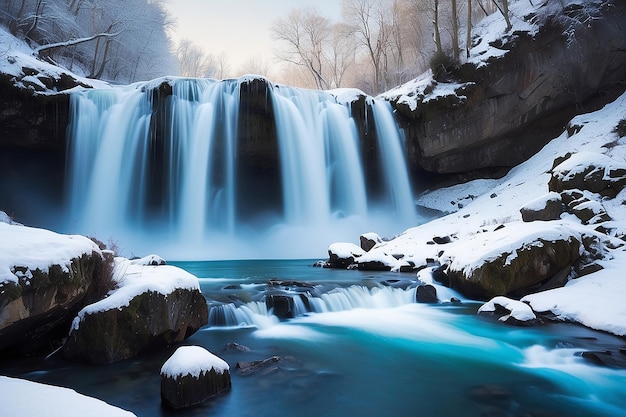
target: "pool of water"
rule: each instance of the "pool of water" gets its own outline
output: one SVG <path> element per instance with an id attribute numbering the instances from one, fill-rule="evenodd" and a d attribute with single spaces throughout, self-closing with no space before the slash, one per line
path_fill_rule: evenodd
<path id="1" fill-rule="evenodd" d="M 515 328 L 475 315 L 480 304 L 470 301 L 432 305 L 412 303 L 413 288 L 377 289 L 382 280 L 413 279 L 414 275 L 331 270 L 313 267 L 311 260 L 265 261 L 184 262 L 176 264 L 199 277 L 202 290 L 210 304 L 234 291 L 240 301 L 248 291 L 250 299 L 270 280 L 296 280 L 327 288 L 350 289 L 341 296 L 356 299 L 356 308 L 328 299 L 316 312 L 281 321 L 261 310 L 251 316 L 251 321 L 232 326 L 206 326 L 183 343 L 202 346 L 226 361 L 231 367 L 232 389 L 195 408 L 175 413 L 161 408 L 159 370 L 177 346 L 109 366 L 93 366 L 70 363 L 59 357 L 26 359 L 1 365 L 0 373 L 72 388 L 143 416 L 316 416 L 606 416 L 623 416 L 626 409 L 626 371 L 591 365 L 580 356 L 584 350 L 623 345 L 625 340 L 570 324 L 552 324 L 531 328 Z M 281 359 L 253 375 L 241 375 L 236 367 L 237 362 L 267 359 L 276 355 Z M 245 352 L 226 348 L 227 343 L 236 343 L 250 348 Z M 234 308 L 247 308 L 239 302 Z"/>

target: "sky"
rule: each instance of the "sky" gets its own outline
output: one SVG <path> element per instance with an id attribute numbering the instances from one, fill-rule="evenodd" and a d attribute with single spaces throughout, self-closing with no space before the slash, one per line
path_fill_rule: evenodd
<path id="1" fill-rule="evenodd" d="M 275 50 L 280 46 L 271 39 L 271 27 L 277 18 L 285 17 L 292 9 L 300 9 L 313 6 L 319 13 L 336 21 L 340 19 L 341 11 L 341 0 L 166 0 L 165 4 L 172 17 L 176 19 L 176 26 L 171 34 L 175 43 L 181 39 L 190 39 L 207 53 L 217 56 L 224 52 L 233 71 L 251 59 L 260 59 L 273 63 Z"/>

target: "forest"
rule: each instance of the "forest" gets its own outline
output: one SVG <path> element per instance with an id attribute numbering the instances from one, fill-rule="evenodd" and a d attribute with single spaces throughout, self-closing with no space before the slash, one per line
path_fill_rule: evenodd
<path id="1" fill-rule="evenodd" d="M 253 73 L 270 77 L 277 82 L 303 87 L 321 89 L 356 87 L 370 94 L 376 94 L 410 80 L 430 68 L 436 71 L 445 70 L 459 61 L 472 41 L 467 29 L 484 16 L 499 11 L 509 20 L 508 0 L 343 0 L 341 20 L 333 21 L 314 8 L 296 8 L 268 23 L 276 48 L 274 55 L 262 61 L 252 59 L 243 68 L 232 68 L 225 53 L 218 56 L 205 53 L 195 39 L 183 39 L 175 44 L 170 35 L 177 22 L 168 14 L 166 0 L 2 0 L 5 4 L 0 15 L 0 22 L 13 34 L 29 43 L 40 57 L 85 76 L 115 83 L 129 83 L 165 75 L 175 75 L 223 79 Z"/>

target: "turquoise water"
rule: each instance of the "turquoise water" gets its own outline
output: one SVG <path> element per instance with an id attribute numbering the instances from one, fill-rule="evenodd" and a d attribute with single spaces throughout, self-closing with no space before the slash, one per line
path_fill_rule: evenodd
<path id="1" fill-rule="evenodd" d="M 230 364 L 233 389 L 198 407 L 175 414 L 181 416 L 477 416 L 623 416 L 626 409 L 626 371 L 588 365 L 579 355 L 585 349 L 624 344 L 624 340 L 573 325 L 555 324 L 532 328 L 513 328 L 475 314 L 479 304 L 468 301 L 428 305 L 412 303 L 413 289 L 377 289 L 381 280 L 414 279 L 413 275 L 330 270 L 312 267 L 313 261 L 258 261 L 190 262 L 176 264 L 199 276 L 203 292 L 212 306 L 236 299 L 234 308 L 244 309 L 258 297 L 269 279 L 306 281 L 320 288 L 334 288 L 318 308 L 321 313 L 312 313 L 281 321 L 260 310 L 248 316 L 254 323 L 204 327 L 184 343 L 205 347 Z M 160 367 L 174 350 L 173 346 L 165 351 L 146 354 L 140 358 L 104 367 L 77 365 L 59 359 L 30 359 L 1 368 L 1 373 L 70 387 L 131 411 L 140 416 L 165 416 L 174 414 L 160 407 Z M 239 375 L 236 362 L 264 359 L 277 355 L 282 359 L 266 370 L 249 376 Z M 224 349 L 231 341 L 251 348 L 248 353 Z M 365 307 L 349 308 L 346 303 L 350 301 Z M 332 294 L 347 300 L 343 305 Z"/>

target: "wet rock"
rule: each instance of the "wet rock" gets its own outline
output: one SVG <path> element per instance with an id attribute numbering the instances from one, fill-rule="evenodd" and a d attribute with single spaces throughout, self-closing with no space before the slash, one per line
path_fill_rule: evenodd
<path id="1" fill-rule="evenodd" d="M 185 346 L 177 349 L 175 353 L 166 361 L 161 370 L 161 400 L 166 407 L 176 410 L 191 407 L 202 403 L 214 396 L 231 388 L 231 380 L 229 367 L 227 363 L 203 348 L 196 346 Z"/>
<path id="2" fill-rule="evenodd" d="M 596 365 L 614 368 L 626 369 L 626 347 L 621 349 L 613 349 L 601 351 L 588 351 L 582 352 L 582 357 L 586 360 Z"/>
<path id="3" fill-rule="evenodd" d="M 273 374 L 277 369 L 275 365 L 282 359 L 278 356 L 273 356 L 266 359 L 254 361 L 246 362 L 242 361 L 236 363 L 237 373 L 243 376 L 247 376 L 255 374 L 261 372 L 265 373 L 269 369 Z"/>
<path id="4" fill-rule="evenodd" d="M 229 351 L 240 352 L 250 352 L 251 350 L 250 348 L 244 345 L 234 342 L 230 342 L 225 345 L 225 349 Z"/>
<path id="5" fill-rule="evenodd" d="M 416 289 L 416 301 L 419 303 L 437 303 L 438 301 L 436 288 L 432 285 L 428 284 L 429 285 L 419 285 Z"/>

